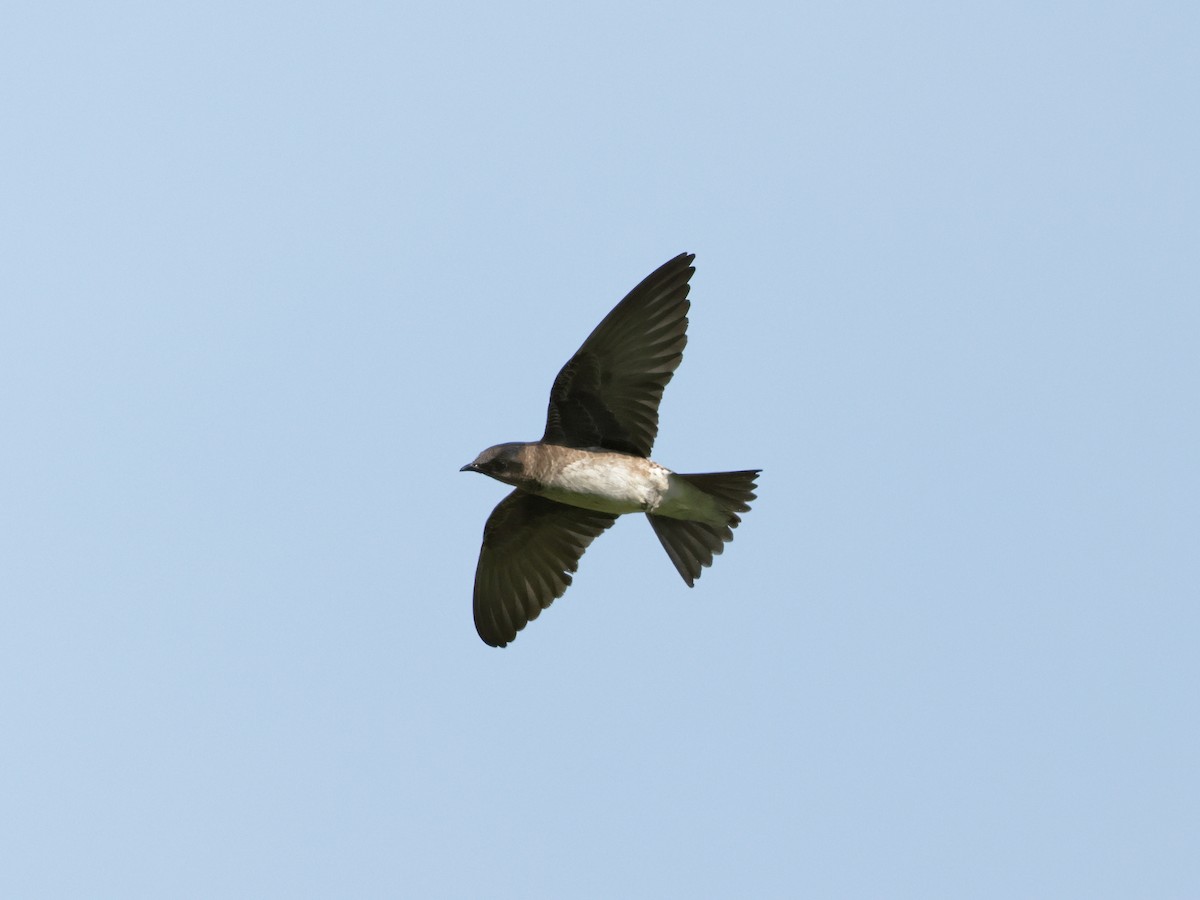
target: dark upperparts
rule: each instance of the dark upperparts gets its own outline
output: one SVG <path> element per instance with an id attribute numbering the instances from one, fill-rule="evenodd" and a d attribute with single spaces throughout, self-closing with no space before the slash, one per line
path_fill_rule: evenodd
<path id="1" fill-rule="evenodd" d="M 599 448 L 649 457 L 658 429 L 658 408 L 664 389 L 679 364 L 687 341 L 689 280 L 694 271 L 692 254 L 681 254 L 655 270 L 634 288 L 599 324 L 560 371 L 552 387 L 543 442 L 577 448 Z"/>

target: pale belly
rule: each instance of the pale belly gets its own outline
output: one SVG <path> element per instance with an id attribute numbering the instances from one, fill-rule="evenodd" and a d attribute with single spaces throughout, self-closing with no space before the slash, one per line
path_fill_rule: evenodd
<path id="1" fill-rule="evenodd" d="M 617 455 L 597 455 L 570 463 L 564 467 L 551 484 L 544 484 L 539 492 L 542 496 L 565 504 L 608 513 L 623 514 L 648 511 L 657 506 L 660 497 L 668 488 L 668 471 L 651 462 Z"/>
<path id="2" fill-rule="evenodd" d="M 632 458 L 615 454 L 595 454 L 564 466 L 552 483 L 542 485 L 539 495 L 565 504 L 618 515 L 639 512 L 688 520 L 708 521 L 714 524 L 723 524 L 727 517 L 713 498 L 677 477 L 666 468 L 649 460 Z"/>

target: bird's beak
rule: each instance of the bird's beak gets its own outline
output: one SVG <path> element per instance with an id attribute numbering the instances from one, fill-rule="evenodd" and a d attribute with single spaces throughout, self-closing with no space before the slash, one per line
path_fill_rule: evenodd
<path id="1" fill-rule="evenodd" d="M 474 471 L 475 467 L 475 463 L 470 463 L 460 468 L 460 472 Z"/>

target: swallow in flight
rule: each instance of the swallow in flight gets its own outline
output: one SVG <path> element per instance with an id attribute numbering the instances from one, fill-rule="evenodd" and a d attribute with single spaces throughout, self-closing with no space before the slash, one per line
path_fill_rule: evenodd
<path id="1" fill-rule="evenodd" d="M 665 387 L 681 361 L 686 341 L 693 254 L 680 254 L 651 273 L 608 314 L 560 371 L 551 388 L 545 433 L 539 441 L 504 443 L 488 448 L 460 471 L 478 472 L 516 488 L 493 510 L 485 525 L 474 585 L 474 619 L 479 636 L 489 645 L 503 647 L 566 590 L 588 545 L 623 514 L 644 513 L 671 561 L 689 588 L 729 540 L 755 496 L 757 470 L 679 475 L 649 458 L 658 428 L 658 407 Z"/>

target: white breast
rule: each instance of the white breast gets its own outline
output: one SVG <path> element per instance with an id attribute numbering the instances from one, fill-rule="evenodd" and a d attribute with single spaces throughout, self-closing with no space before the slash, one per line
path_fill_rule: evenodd
<path id="1" fill-rule="evenodd" d="M 590 453 L 584 457 L 569 463 L 560 470 L 552 480 L 543 486 L 542 495 L 559 502 L 594 510 L 622 514 L 648 510 L 657 506 L 659 498 L 668 488 L 667 471 L 658 465 L 645 460 L 609 453 Z"/>

